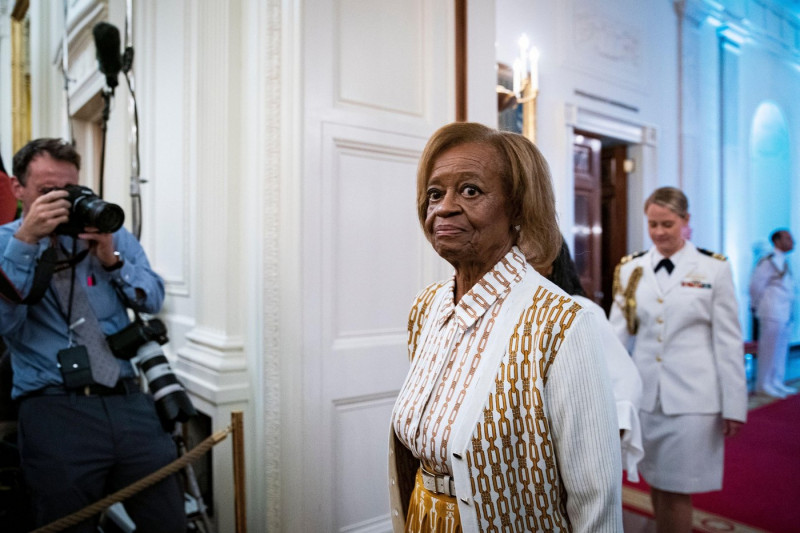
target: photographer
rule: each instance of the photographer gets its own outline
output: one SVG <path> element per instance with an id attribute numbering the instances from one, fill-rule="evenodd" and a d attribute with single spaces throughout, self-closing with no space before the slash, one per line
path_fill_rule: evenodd
<path id="1" fill-rule="evenodd" d="M 78 183 L 80 157 L 71 145 L 59 139 L 38 139 L 30 142 L 13 157 L 12 189 L 22 204 L 22 218 L 0 227 L 0 274 L 17 293 L 0 297 L 0 331 L 12 355 L 14 377 L 12 395 L 19 403 L 19 443 L 23 474 L 30 489 L 37 527 L 76 511 L 162 467 L 177 456 L 171 436 L 163 430 L 151 396 L 142 392 L 131 362 L 113 356 L 105 337 L 130 325 L 126 306 L 145 313 L 158 313 L 164 298 L 163 280 L 151 269 L 143 249 L 133 235 L 123 228 L 109 233 L 79 222 L 72 190 Z M 184 532 L 186 527 L 182 493 L 178 478 L 174 475 L 123 502 L 139 532 Z M 45 288 L 37 271 L 53 256 L 57 258 L 54 271 Z M 96 531 L 96 516 L 68 531 Z M 42 297 L 37 301 L 22 301 L 38 290 Z M 98 204 L 120 209 L 95 198 Z"/>

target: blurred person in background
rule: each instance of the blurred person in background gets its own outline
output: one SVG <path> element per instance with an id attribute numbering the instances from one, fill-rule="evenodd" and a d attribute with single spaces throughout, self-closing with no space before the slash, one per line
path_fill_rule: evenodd
<path id="1" fill-rule="evenodd" d="M 778 229 L 771 234 L 773 251 L 761 259 L 757 264 L 752 274 L 749 288 L 752 308 L 758 323 L 758 352 L 755 390 L 760 393 L 779 398 L 798 393 L 796 389 L 785 384 L 785 375 L 791 328 L 793 321 L 793 311 L 796 295 L 796 288 L 787 255 L 794 247 L 793 235 L 786 229 Z"/>

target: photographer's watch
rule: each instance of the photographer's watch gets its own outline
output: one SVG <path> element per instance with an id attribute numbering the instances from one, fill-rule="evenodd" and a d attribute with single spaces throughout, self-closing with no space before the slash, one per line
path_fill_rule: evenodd
<path id="1" fill-rule="evenodd" d="M 120 269 L 124 265 L 124 261 L 118 251 L 114 251 L 114 255 L 116 259 L 116 262 L 110 266 L 102 266 L 106 272 L 111 272 Z"/>

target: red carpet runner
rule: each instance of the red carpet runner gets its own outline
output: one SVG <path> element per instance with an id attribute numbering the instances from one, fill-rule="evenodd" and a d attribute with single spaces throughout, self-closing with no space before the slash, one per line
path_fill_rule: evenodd
<path id="1" fill-rule="evenodd" d="M 750 411 L 748 420 L 739 435 L 726 441 L 723 491 L 695 495 L 692 500 L 697 511 L 694 522 L 695 531 L 711 532 L 718 531 L 764 531 L 774 533 L 795 533 L 800 531 L 800 395 L 796 395 Z M 633 484 L 625 482 L 624 508 L 643 514 L 652 514 L 643 508 L 649 506 L 648 487 L 645 483 Z"/>

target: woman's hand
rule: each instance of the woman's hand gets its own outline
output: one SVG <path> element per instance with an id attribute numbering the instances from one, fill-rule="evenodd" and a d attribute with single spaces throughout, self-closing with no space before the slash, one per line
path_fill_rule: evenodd
<path id="1" fill-rule="evenodd" d="M 739 433 L 740 430 L 744 423 L 736 420 L 724 419 L 723 422 L 723 435 L 726 437 L 732 437 Z"/>

